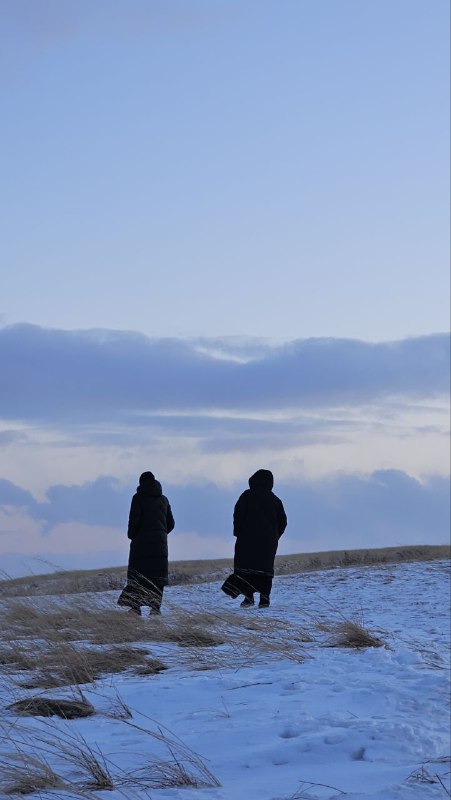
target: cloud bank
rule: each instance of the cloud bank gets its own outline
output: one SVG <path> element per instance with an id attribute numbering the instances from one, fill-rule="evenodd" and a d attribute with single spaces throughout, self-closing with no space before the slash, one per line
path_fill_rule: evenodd
<path id="1" fill-rule="evenodd" d="M 321 480 L 279 484 L 275 489 L 284 499 L 290 510 L 290 526 L 297 535 L 336 532 L 340 535 L 361 533 L 363 529 L 374 535 L 388 524 L 397 530 L 402 529 L 425 533 L 430 529 L 440 532 L 442 537 L 448 529 L 450 485 L 446 477 L 433 476 L 422 483 L 401 470 L 379 470 L 369 475 L 337 475 Z M 130 499 L 135 489 L 134 484 L 122 485 L 114 477 L 102 476 L 94 481 L 79 485 L 56 485 L 49 487 L 44 503 L 37 501 L 31 493 L 8 481 L 0 479 L 0 507 L 8 506 L 24 510 L 35 520 L 44 524 L 44 532 L 61 523 L 76 522 L 109 527 L 126 527 Z M 212 534 L 229 535 L 231 528 L 231 517 L 234 503 L 247 484 L 239 485 L 225 489 L 208 482 L 183 486 L 167 484 L 164 488 L 178 518 L 178 530 L 182 532 L 196 531 L 205 536 Z"/>
<path id="2" fill-rule="evenodd" d="M 288 535 L 290 542 L 298 551 L 310 550 L 342 549 L 348 547 L 380 547 L 388 544 L 443 543 L 447 541 L 450 521 L 450 487 L 448 478 L 432 477 L 422 483 L 402 471 L 383 470 L 367 475 L 340 475 L 321 480 L 277 484 L 274 491 L 283 499 L 289 519 Z M 4 513 L 21 512 L 39 525 L 42 549 L 57 526 L 77 524 L 95 529 L 114 529 L 125 538 L 130 500 L 135 489 L 133 485 L 121 485 L 115 478 L 103 476 L 82 485 L 56 485 L 49 488 L 44 502 L 38 502 L 31 493 L 6 480 L 0 480 L 0 508 Z M 171 503 L 176 520 L 175 538 L 194 533 L 207 540 L 211 537 L 230 541 L 230 553 L 232 549 L 231 535 L 233 507 L 239 494 L 247 487 L 242 485 L 224 489 L 209 482 L 198 485 L 178 486 L 169 484 L 163 488 Z M 62 538 L 59 542 L 60 553 L 70 552 L 74 542 Z M 3 533 L 0 544 L 8 552 L 10 544 Z M 196 553 L 184 557 L 197 557 Z"/>
<path id="3" fill-rule="evenodd" d="M 419 400 L 449 394 L 450 343 L 448 334 L 440 334 L 378 344 L 355 340 L 323 339 L 300 340 L 277 346 L 260 346 L 257 355 L 250 353 L 246 345 L 229 347 L 227 341 L 191 341 L 171 339 L 151 339 L 139 334 L 105 331 L 72 331 L 50 330 L 30 325 L 16 325 L 0 329 L 0 358 L 2 365 L 2 390 L 0 398 L 0 418 L 12 421 L 42 423 L 88 424 L 97 421 L 139 425 L 149 425 L 149 414 L 167 413 L 256 412 L 294 408 L 313 409 L 347 405 L 357 405 L 399 397 Z"/>

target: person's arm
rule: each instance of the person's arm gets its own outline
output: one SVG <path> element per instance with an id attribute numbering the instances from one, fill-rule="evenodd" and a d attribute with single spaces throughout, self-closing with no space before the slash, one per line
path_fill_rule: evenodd
<path id="1" fill-rule="evenodd" d="M 138 528 L 141 515 L 141 507 L 138 498 L 135 494 L 132 499 L 129 516 L 128 529 L 128 538 L 132 540 L 136 533 Z"/>
<path id="2" fill-rule="evenodd" d="M 287 526 L 287 518 L 282 501 L 279 500 L 277 514 L 278 529 L 279 533 L 278 534 L 279 538 L 281 537 L 285 530 Z"/>
<path id="3" fill-rule="evenodd" d="M 239 498 L 234 508 L 233 519 L 233 536 L 239 536 L 243 529 L 246 517 L 247 507 L 247 497 L 245 491 Z"/>
<path id="4" fill-rule="evenodd" d="M 175 526 L 175 522 L 169 502 L 168 502 L 167 506 L 166 521 L 167 533 L 169 533 L 173 530 Z"/>

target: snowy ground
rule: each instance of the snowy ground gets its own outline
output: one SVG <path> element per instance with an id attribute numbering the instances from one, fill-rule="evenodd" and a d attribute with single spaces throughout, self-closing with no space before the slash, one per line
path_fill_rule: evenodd
<path id="1" fill-rule="evenodd" d="M 96 791 L 94 796 L 112 800 L 149 797 L 155 800 L 323 800 L 342 797 L 378 800 L 431 800 L 450 797 L 449 600 L 450 602 L 449 562 L 426 562 L 328 571 L 276 578 L 270 610 L 244 609 L 221 593 L 217 583 L 166 589 L 163 616 L 203 608 L 221 615 L 231 611 L 243 620 L 243 637 L 255 618 L 268 618 L 268 647 L 262 653 L 255 643 L 246 655 L 226 645 L 192 650 L 174 645 L 144 644 L 145 649 L 172 666 L 161 674 L 145 677 L 122 673 L 83 687 L 83 692 L 96 708 L 96 716 L 67 722 L 53 717 L 51 725 L 67 742 L 75 731 L 105 755 L 112 772 L 122 776 L 112 791 Z M 150 758 L 172 759 L 166 743 L 157 740 L 160 733 L 173 743 L 171 752 L 183 760 L 185 746 L 199 755 L 220 786 L 144 788 Z M 365 627 L 384 641 L 385 647 L 356 649 L 333 646 L 333 629 L 345 618 L 363 620 Z M 270 645 L 277 619 L 284 630 L 273 650 Z M 73 796 L 59 788 L 39 796 L 63 798 Z M 43 721 L 27 717 L 26 728 L 40 730 Z M 18 723 L 12 712 L 2 710 L 2 722 Z M 133 717 L 119 718 L 127 706 Z M 127 783 L 127 775 L 134 776 L 135 784 Z M 287 637 L 287 651 L 280 644 Z"/>

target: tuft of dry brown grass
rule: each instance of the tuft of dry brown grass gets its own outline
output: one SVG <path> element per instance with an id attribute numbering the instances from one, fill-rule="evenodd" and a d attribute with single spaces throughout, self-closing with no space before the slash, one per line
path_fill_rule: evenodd
<path id="1" fill-rule="evenodd" d="M 37 758 L 30 754 L 19 754 L 11 753 L 6 761 L 0 759 L 0 791 L 4 796 L 17 795 L 27 795 L 65 787 L 60 778 L 44 760 Z"/>
<path id="2" fill-rule="evenodd" d="M 100 750 L 98 746 L 91 746 L 79 732 L 78 737 L 79 741 L 72 740 L 67 743 L 60 741 L 58 743 L 58 754 L 72 766 L 77 767 L 85 777 L 83 785 L 83 789 L 92 790 L 111 790 L 115 788 L 115 784 L 108 761 Z"/>
<path id="3" fill-rule="evenodd" d="M 21 715 L 32 716 L 43 716 L 45 717 L 58 716 L 64 719 L 72 719 L 94 715 L 94 707 L 86 699 L 82 700 L 70 700 L 63 698 L 51 698 L 36 696 L 24 699 L 7 706 L 7 710 L 12 710 Z"/>
<path id="4" fill-rule="evenodd" d="M 39 660 L 39 669 L 35 675 L 23 685 L 27 688 L 51 688 L 92 683 L 105 674 L 112 674 L 125 671 L 133 667 L 142 669 L 148 667 L 146 674 L 155 674 L 166 667 L 159 662 L 158 667 L 156 663 L 149 661 L 147 651 L 127 646 L 96 650 L 64 643 L 41 652 Z"/>
<path id="5" fill-rule="evenodd" d="M 41 728 L 29 730 L 15 726 L 13 730 L 8 732 L 3 731 L 2 739 L 10 743 L 12 750 L 0 759 L 0 791 L 5 795 L 23 795 L 60 790 L 67 797 L 88 797 L 92 800 L 99 800 L 98 796 L 92 793 L 96 790 L 112 790 L 114 786 L 107 760 L 97 748 L 90 746 L 81 734 L 72 735 L 67 731 L 61 732 L 47 720 Z M 65 762 L 69 765 L 71 779 L 67 780 L 61 773 L 61 767 Z"/>
<path id="6" fill-rule="evenodd" d="M 333 638 L 333 642 L 330 646 L 346 647 L 360 649 L 358 648 L 377 647 L 385 646 L 382 640 L 371 633 L 361 623 L 350 620 L 346 620 L 339 623 L 337 630 Z"/>
<path id="7" fill-rule="evenodd" d="M 145 776 L 145 784 L 151 788 L 159 788 L 163 789 L 174 788 L 205 788 L 211 786 L 219 786 L 219 783 L 215 777 L 213 783 L 211 779 L 206 779 L 200 776 L 177 758 L 167 760 L 156 761 L 143 770 L 141 774 Z"/>
<path id="8" fill-rule="evenodd" d="M 166 670 L 168 667 L 162 662 L 158 659 L 151 658 L 147 658 L 142 666 L 137 667 L 134 674 L 141 676 L 155 675 L 162 671 Z"/>
<path id="9" fill-rule="evenodd" d="M 134 721 L 124 719 L 124 724 L 164 745 L 170 755 L 170 759 L 151 759 L 148 765 L 135 774 L 135 778 L 139 776 L 141 780 L 145 779 L 145 784 L 151 788 L 165 788 L 188 787 L 198 788 L 209 787 L 217 787 L 221 785 L 217 778 L 213 775 L 200 755 L 191 749 L 177 737 L 161 726 L 151 730 L 146 723 L 154 721 L 143 714 L 138 714 L 144 720 L 144 725 L 138 724 Z"/>

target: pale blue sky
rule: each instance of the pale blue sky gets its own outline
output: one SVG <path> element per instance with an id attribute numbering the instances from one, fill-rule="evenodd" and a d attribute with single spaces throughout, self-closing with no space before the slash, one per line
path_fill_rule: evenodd
<path id="1" fill-rule="evenodd" d="M 125 526 L 129 500 L 142 470 L 153 470 L 172 500 L 177 524 L 169 547 L 172 559 L 232 554 L 232 505 L 257 467 L 273 469 L 276 491 L 286 501 L 289 525 L 281 547 L 286 552 L 447 541 L 449 534 L 449 88 L 449 0 L 0 0 L 1 193 L 0 198 L 0 555 L 4 569 L 23 571 L 22 560 L 34 554 L 65 566 L 103 566 L 127 561 Z"/>
<path id="2" fill-rule="evenodd" d="M 449 327 L 448 284 L 449 3 L 439 0 L 123 0 L 1 0 L 0 15 L 2 33 L 0 146 L 3 154 L 1 215 L 2 265 L 0 309 L 4 323 L 29 322 L 62 328 L 102 327 L 137 330 L 150 335 L 204 336 L 249 335 L 279 339 L 329 335 L 384 340 L 445 330 Z"/>

